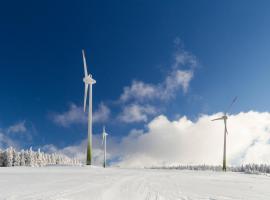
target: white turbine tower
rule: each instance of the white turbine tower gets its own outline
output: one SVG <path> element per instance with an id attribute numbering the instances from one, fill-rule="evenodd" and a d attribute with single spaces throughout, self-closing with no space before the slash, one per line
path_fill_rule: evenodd
<path id="1" fill-rule="evenodd" d="M 228 108 L 222 117 L 215 119 L 211 120 L 213 121 L 218 120 L 223 120 L 224 122 L 224 127 L 225 125 L 224 132 L 224 142 L 223 157 L 223 171 L 226 171 L 226 137 L 228 133 L 227 126 L 227 120 L 228 118 L 227 113 L 232 106 L 235 102 L 237 99 L 237 97 L 235 97 L 232 102 L 229 106 Z"/>
<path id="2" fill-rule="evenodd" d="M 104 159 L 103 166 L 105 169 L 106 165 L 106 139 L 108 135 L 105 130 L 105 127 L 103 127 L 102 140 L 102 144 L 104 144 Z"/>
<path id="3" fill-rule="evenodd" d="M 96 83 L 97 82 L 93 79 L 91 74 L 87 72 L 87 65 L 86 61 L 85 54 L 84 50 L 82 50 L 83 59 L 84 69 L 84 75 L 83 81 L 85 84 L 84 103 L 84 113 L 86 110 L 86 104 L 88 92 L 88 85 L 89 87 L 89 102 L 88 121 L 88 134 L 87 151 L 87 156 L 86 163 L 87 165 L 91 165 L 92 157 L 92 85 Z"/>

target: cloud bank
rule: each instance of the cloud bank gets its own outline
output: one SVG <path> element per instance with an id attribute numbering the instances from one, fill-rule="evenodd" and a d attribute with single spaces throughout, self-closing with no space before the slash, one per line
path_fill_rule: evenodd
<path id="1" fill-rule="evenodd" d="M 223 113 L 217 113 L 212 115 L 200 115 L 196 121 L 190 121 L 187 117 L 183 116 L 176 120 L 169 120 L 165 115 L 160 115 L 148 123 L 145 130 L 131 130 L 128 135 L 117 140 L 113 137 L 113 133 L 110 133 L 107 141 L 108 147 L 108 153 L 111 165 L 126 167 L 148 167 L 155 166 L 187 164 L 192 165 L 200 164 L 217 165 L 222 165 L 223 147 L 224 125 L 222 121 L 218 121 L 212 122 L 211 120 L 215 118 L 220 117 Z M 234 115 L 230 115 L 228 121 L 227 154 L 227 163 L 230 165 L 238 165 L 251 163 L 264 164 L 270 164 L 270 113 L 266 112 L 261 113 L 259 112 L 252 111 L 248 112 L 244 112 Z M 85 153 L 86 143 L 85 140 L 77 145 L 71 146 L 58 150 L 65 154 L 85 159 Z M 103 154 L 100 135 L 94 135 L 93 139 L 94 149 L 94 164 L 102 164 Z"/>
<path id="2" fill-rule="evenodd" d="M 184 116 L 175 121 L 170 121 L 165 115 L 160 115 L 147 124 L 147 131 L 139 130 L 132 130 L 128 136 L 123 138 L 119 145 L 119 151 L 114 155 L 120 157 L 120 162 L 114 164 L 127 167 L 136 167 L 155 166 L 181 164 L 202 164 L 221 165 L 223 152 L 223 136 L 224 126 L 222 121 L 213 122 L 210 120 L 222 115 L 222 113 L 218 113 L 213 115 L 201 115 L 197 121 L 193 122 Z M 270 113 L 266 112 L 262 113 L 252 111 L 245 113 L 241 113 L 229 116 L 228 124 L 227 159 L 228 164 L 233 165 L 237 165 L 249 163 L 265 163 L 270 164 Z"/>

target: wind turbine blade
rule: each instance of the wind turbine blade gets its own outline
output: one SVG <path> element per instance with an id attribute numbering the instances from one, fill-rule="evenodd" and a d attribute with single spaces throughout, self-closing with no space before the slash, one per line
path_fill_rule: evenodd
<path id="1" fill-rule="evenodd" d="M 86 78 L 88 76 L 87 67 L 86 59 L 84 50 L 82 50 L 83 60 L 84 68 L 84 72 Z"/>
<path id="2" fill-rule="evenodd" d="M 210 121 L 212 121 L 221 120 L 225 118 L 221 117 L 219 118 L 217 118 Z"/>
<path id="3" fill-rule="evenodd" d="M 232 106 L 236 101 L 238 97 L 236 96 L 231 103 L 227 109 L 225 113 L 225 116 L 231 108 Z"/>
<path id="4" fill-rule="evenodd" d="M 86 110 L 86 106 L 87 96 L 88 88 L 88 84 L 85 84 L 85 88 L 84 99 L 84 113 Z"/>

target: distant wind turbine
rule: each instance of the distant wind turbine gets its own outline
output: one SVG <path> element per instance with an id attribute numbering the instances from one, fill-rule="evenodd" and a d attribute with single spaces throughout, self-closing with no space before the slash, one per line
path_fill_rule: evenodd
<path id="1" fill-rule="evenodd" d="M 227 109 L 224 113 L 224 115 L 222 117 L 211 120 L 211 121 L 222 120 L 224 121 L 224 127 L 225 125 L 224 134 L 224 142 L 223 157 L 223 171 L 226 171 L 226 137 L 228 133 L 227 126 L 227 121 L 228 117 L 227 114 L 229 110 L 236 101 L 237 99 L 237 97 L 235 97 Z"/>
<path id="2" fill-rule="evenodd" d="M 104 144 L 104 159 L 103 166 L 105 169 L 106 165 L 106 139 L 108 135 L 105 130 L 105 127 L 103 127 L 102 140 L 102 144 Z"/>
<path id="3" fill-rule="evenodd" d="M 84 75 L 83 81 L 85 84 L 84 103 L 84 113 L 86 110 L 86 103 L 87 99 L 88 87 L 89 85 L 89 102 L 88 121 L 88 134 L 87 151 L 87 156 L 86 163 L 87 165 L 91 165 L 92 157 L 92 85 L 96 83 L 97 82 L 93 79 L 91 74 L 87 72 L 87 65 L 86 61 L 85 54 L 84 50 L 82 50 L 83 59 L 84 69 Z"/>

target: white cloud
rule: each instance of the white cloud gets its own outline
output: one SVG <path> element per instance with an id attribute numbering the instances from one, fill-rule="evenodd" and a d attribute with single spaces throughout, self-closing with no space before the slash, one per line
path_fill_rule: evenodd
<path id="1" fill-rule="evenodd" d="M 25 121 L 21 121 L 8 127 L 9 128 L 0 129 L 0 149 L 3 149 L 8 147 L 11 146 L 18 149 L 20 147 L 19 143 L 20 145 L 19 139 L 24 139 L 31 140 L 32 137 L 29 132 L 25 124 L 27 123 Z"/>
<path id="2" fill-rule="evenodd" d="M 174 55 L 174 62 L 172 66 L 174 68 L 178 68 L 184 66 L 188 67 L 189 68 L 195 68 L 198 64 L 197 58 L 191 53 L 187 51 L 186 51 L 182 48 L 181 48 L 177 50 Z"/>
<path id="3" fill-rule="evenodd" d="M 168 73 L 164 80 L 156 84 L 146 83 L 145 82 L 136 80 L 132 81 L 131 85 L 124 87 L 123 92 L 120 96 L 119 100 L 123 103 L 130 102 L 146 102 L 150 100 L 157 100 L 161 101 L 168 100 L 174 97 L 179 89 L 182 89 L 183 93 L 185 93 L 188 91 L 190 83 L 194 75 L 194 71 L 198 64 L 197 58 L 191 53 L 187 51 L 180 47 L 180 40 L 178 37 L 175 42 L 177 49 L 173 56 L 173 61 L 171 65 Z"/>
<path id="4" fill-rule="evenodd" d="M 17 141 L 16 143 L 16 141 L 12 139 L 4 133 L 1 133 L 0 131 L 0 149 L 4 149 L 11 146 L 18 149 L 19 145 Z"/>
<path id="5" fill-rule="evenodd" d="M 213 115 L 202 115 L 195 123 L 185 117 L 181 117 L 178 121 L 169 121 L 166 116 L 161 115 L 152 120 L 148 125 L 148 131 L 137 130 L 133 130 L 127 137 L 123 138 L 119 145 L 119 151 L 114 155 L 120 157 L 122 161 L 116 164 L 123 166 L 136 167 L 153 166 L 167 164 L 210 164 L 219 165 L 222 163 L 223 145 L 223 132 L 224 126 L 222 121 L 211 122 L 211 119 L 221 115 L 220 113 Z M 270 164 L 270 113 L 251 112 L 245 113 L 229 116 L 228 125 L 229 136 L 228 134 L 227 153 L 228 163 L 235 165 L 247 163 L 265 163 Z"/>
<path id="6" fill-rule="evenodd" d="M 188 90 L 191 79 L 192 81 L 193 75 L 193 70 L 182 70 L 178 69 L 176 70 L 172 70 L 162 83 L 156 85 L 152 84 L 148 84 L 141 81 L 133 81 L 131 85 L 132 86 L 128 86 L 124 87 L 124 90 L 120 97 L 120 101 L 123 102 L 128 102 L 129 100 L 137 102 L 144 102 L 150 100 L 167 100 L 172 98 L 176 95 L 176 91 L 180 88 L 182 88 L 182 89 L 185 94 Z"/>
<path id="7" fill-rule="evenodd" d="M 132 104 L 124 107 L 122 112 L 118 117 L 119 120 L 127 123 L 136 122 L 146 122 L 148 119 L 148 115 L 152 115 L 156 113 L 157 112 L 155 108 L 156 107 L 150 106 L 152 105 L 147 105 L 143 106 L 138 104 Z"/>
<path id="8" fill-rule="evenodd" d="M 255 144 L 251 146 L 251 147 L 247 149 L 247 151 L 242 159 L 242 162 L 246 164 L 247 163 L 256 163 L 261 164 L 270 163 L 270 146 L 269 141 L 267 142 L 255 142 Z"/>
<path id="9" fill-rule="evenodd" d="M 83 107 L 77 105 L 73 103 L 71 104 L 70 105 L 69 110 L 63 113 L 55 113 L 51 116 L 53 121 L 57 124 L 64 127 L 67 127 L 73 124 L 82 124 L 87 123 L 87 112 L 85 112 L 83 111 Z M 98 108 L 93 114 L 93 122 L 98 122 L 96 123 L 102 122 L 106 122 L 104 121 L 108 120 L 110 114 L 110 110 L 104 103 L 100 103 L 102 104 L 99 104 Z"/>
<path id="10" fill-rule="evenodd" d="M 72 124 L 82 123 L 86 123 L 87 122 L 87 118 L 85 113 L 84 112 L 82 107 L 75 105 L 77 104 L 71 103 L 73 104 L 70 104 L 69 110 L 63 113 L 59 114 L 53 114 L 52 117 L 53 121 L 57 124 L 62 126 L 67 127 Z"/>
<path id="11" fill-rule="evenodd" d="M 224 126 L 222 121 L 218 121 L 212 122 L 211 120 L 223 114 L 221 113 L 210 115 L 201 115 L 195 123 L 184 116 L 176 120 L 170 121 L 165 115 L 160 115 L 147 124 L 147 130 L 131 130 L 128 136 L 122 138 L 117 140 L 113 137 L 113 133 L 109 134 L 108 141 L 108 157 L 114 165 L 118 165 L 124 167 L 143 167 L 167 165 L 188 164 L 198 164 L 221 165 L 223 152 L 223 134 Z M 251 111 L 245 113 L 241 113 L 234 115 L 230 115 L 228 121 L 227 152 L 227 160 L 229 165 L 238 165 L 250 163 L 257 163 L 270 164 L 270 113 L 267 112 L 263 113 Z M 72 157 L 78 157 L 85 161 L 86 139 L 80 143 L 62 149 L 58 149 L 54 146 L 48 148 L 65 154 Z M 97 166 L 103 162 L 103 152 L 101 144 L 101 135 L 93 135 L 93 146 L 94 162 Z"/>
<path id="12" fill-rule="evenodd" d="M 165 83 L 164 90 L 161 90 L 160 96 L 164 99 L 167 99 L 174 96 L 175 94 L 175 90 L 176 92 L 179 87 L 182 87 L 184 93 L 186 93 L 188 90 L 189 84 L 191 80 L 193 77 L 193 71 L 191 70 L 185 70 L 187 71 L 181 70 L 175 70 L 177 71 L 173 71 L 170 75 L 166 77 Z"/>
<path id="13" fill-rule="evenodd" d="M 99 104 L 98 110 L 96 110 L 93 114 L 93 122 L 106 122 L 108 119 L 110 115 L 110 110 L 104 103 L 100 103 L 102 104 Z"/>
<path id="14" fill-rule="evenodd" d="M 7 130 L 8 133 L 24 133 L 28 130 L 27 129 L 25 125 L 25 121 L 20 121 L 22 122 L 19 122 L 9 127 Z"/>
<path id="15" fill-rule="evenodd" d="M 131 87 L 125 87 L 123 93 L 120 97 L 120 101 L 123 103 L 122 107 L 122 111 L 117 118 L 124 122 L 128 123 L 135 122 L 145 122 L 148 120 L 149 116 L 157 113 L 157 109 L 153 105 L 144 103 L 149 100 L 168 100 L 172 98 L 176 95 L 176 92 L 181 86 L 184 93 L 188 91 L 189 84 L 193 76 L 193 70 L 173 70 L 166 78 L 162 84 L 155 85 L 147 84 L 143 82 L 139 81 L 133 81 Z M 134 103 L 128 103 L 132 101 Z"/>
<path id="16" fill-rule="evenodd" d="M 131 86 L 124 87 L 124 90 L 120 97 L 121 102 L 125 102 L 131 99 L 135 99 L 139 101 L 142 101 L 146 99 L 151 99 L 158 96 L 157 91 L 158 90 L 157 86 L 145 83 L 141 81 L 133 81 L 131 85 Z"/>
<path id="17" fill-rule="evenodd" d="M 32 134 L 35 133 L 35 129 L 32 123 L 28 123 L 31 125 L 25 125 L 27 124 L 25 120 L 14 124 L 6 128 L 0 128 L 0 149 L 4 149 L 11 146 L 17 149 L 18 149 L 26 143 L 32 140 Z"/>

